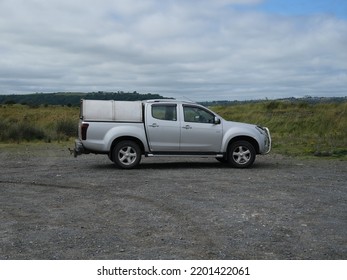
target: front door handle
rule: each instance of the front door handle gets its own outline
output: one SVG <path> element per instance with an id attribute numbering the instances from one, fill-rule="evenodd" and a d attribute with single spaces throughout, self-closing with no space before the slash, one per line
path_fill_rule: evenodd
<path id="1" fill-rule="evenodd" d="M 155 128 L 160 126 L 156 123 L 154 123 L 148 126 Z"/>

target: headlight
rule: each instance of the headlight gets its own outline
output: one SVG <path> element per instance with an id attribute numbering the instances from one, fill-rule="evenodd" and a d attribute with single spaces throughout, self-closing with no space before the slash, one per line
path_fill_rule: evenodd
<path id="1" fill-rule="evenodd" d="M 266 135 L 267 133 L 266 129 L 262 127 L 257 125 L 256 128 L 261 134 Z"/>

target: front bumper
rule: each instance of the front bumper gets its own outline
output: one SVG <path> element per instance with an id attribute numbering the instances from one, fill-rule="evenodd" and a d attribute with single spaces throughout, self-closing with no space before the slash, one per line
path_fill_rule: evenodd
<path id="1" fill-rule="evenodd" d="M 272 145 L 272 141 L 269 129 L 266 127 L 262 127 L 265 129 L 267 136 L 265 142 L 265 147 L 266 149 L 265 154 L 268 154 L 271 150 Z"/>
<path id="2" fill-rule="evenodd" d="M 267 154 L 271 151 L 272 141 L 269 129 L 267 127 L 257 126 L 256 127 L 257 129 L 263 136 L 264 137 L 263 148 L 261 148 L 260 153 L 261 154 Z"/>

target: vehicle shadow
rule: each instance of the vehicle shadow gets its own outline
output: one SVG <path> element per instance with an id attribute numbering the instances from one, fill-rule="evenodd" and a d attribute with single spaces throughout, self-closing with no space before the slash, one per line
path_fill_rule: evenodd
<path id="1" fill-rule="evenodd" d="M 231 168 L 227 166 L 229 165 L 218 163 L 220 162 L 212 162 L 214 161 L 208 162 L 202 162 L 196 161 L 188 162 L 184 161 L 180 162 L 178 161 L 174 161 L 176 162 L 166 162 L 148 163 L 144 162 L 137 168 L 140 169 L 204 169 L 219 168 L 217 169 L 224 168 Z"/>
<path id="2" fill-rule="evenodd" d="M 230 165 L 212 161 L 210 162 L 203 162 L 195 161 L 193 162 L 169 162 L 147 163 L 141 163 L 138 169 L 156 169 L 160 170 L 171 169 L 224 169 L 237 170 L 241 170 L 243 169 L 234 168 Z M 249 168 L 247 168 L 248 170 L 253 169 L 264 169 L 273 168 L 278 165 L 268 163 L 254 163 L 254 165 Z"/>
<path id="3" fill-rule="evenodd" d="M 221 169 L 240 170 L 244 169 L 238 169 L 231 166 L 227 164 L 216 161 L 210 160 L 212 161 L 201 161 L 197 160 L 195 161 L 168 161 L 150 162 L 142 161 L 139 166 L 130 170 L 161 170 L 184 169 Z M 273 169 L 278 168 L 278 164 L 276 164 L 269 162 L 256 162 L 249 168 L 246 170 L 257 169 Z M 118 168 L 112 163 L 108 164 L 100 164 L 94 165 L 94 168 L 99 169 L 105 169 L 103 170 L 109 169 L 113 169 L 123 170 Z"/>

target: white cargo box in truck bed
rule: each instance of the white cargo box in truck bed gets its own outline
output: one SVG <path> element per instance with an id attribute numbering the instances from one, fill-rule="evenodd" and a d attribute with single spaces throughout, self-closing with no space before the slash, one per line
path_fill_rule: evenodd
<path id="1" fill-rule="evenodd" d="M 103 100 L 83 100 L 82 104 L 81 113 L 81 118 L 85 121 L 101 121 L 130 122 L 143 122 L 142 109 L 142 102 L 125 101 Z"/>

